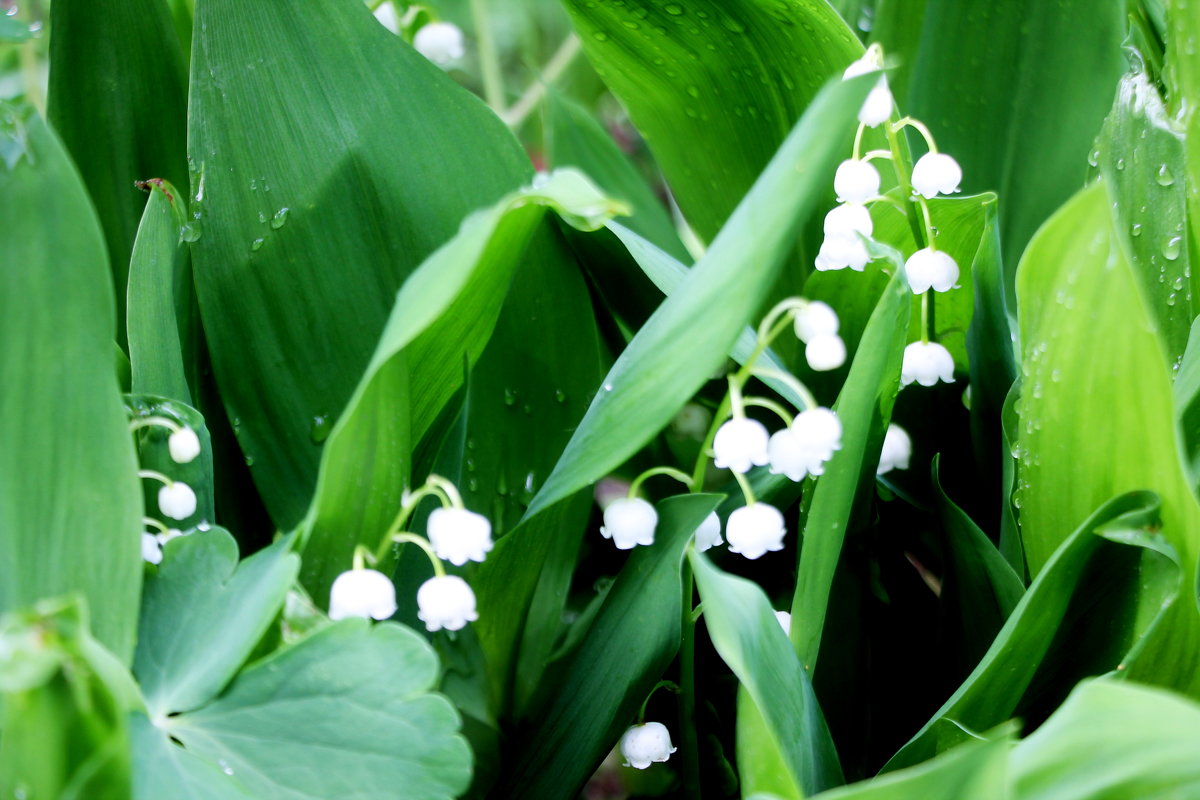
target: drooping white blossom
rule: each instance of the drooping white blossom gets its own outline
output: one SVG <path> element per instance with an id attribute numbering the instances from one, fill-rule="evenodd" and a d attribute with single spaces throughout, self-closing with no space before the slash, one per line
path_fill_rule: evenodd
<path id="1" fill-rule="evenodd" d="M 177 520 L 183 520 L 193 515 L 197 507 L 197 498 L 192 489 L 186 483 L 175 481 L 160 488 L 158 494 L 158 502 L 160 510 L 167 517 Z"/>
<path id="2" fill-rule="evenodd" d="M 658 516 L 652 504 L 640 498 L 634 497 L 624 497 L 612 501 L 603 512 L 604 523 L 600 530 L 603 537 L 612 540 L 617 548 L 621 550 L 631 549 L 637 545 L 653 545 Z"/>
<path id="3" fill-rule="evenodd" d="M 783 517 L 780 511 L 774 507 L 762 502 L 757 502 L 737 509 L 730 514 L 727 520 L 725 533 L 731 552 L 738 553 L 753 561 L 768 552 L 782 550 L 786 530 Z"/>
<path id="4" fill-rule="evenodd" d="M 826 237 L 823 241 L 820 249 L 814 261 L 815 268 L 819 271 L 839 270 L 848 267 L 856 271 L 862 271 L 871 259 L 865 244 L 857 235 L 853 237 Z"/>
<path id="5" fill-rule="evenodd" d="M 161 563 L 162 559 L 162 554 L 161 545 L 154 533 L 144 532 L 141 535 L 141 552 L 143 560 L 148 563 L 157 565 Z"/>
<path id="6" fill-rule="evenodd" d="M 834 186 L 838 202 L 860 204 L 879 194 L 881 179 L 877 170 L 871 163 L 861 160 L 849 159 L 842 162 L 835 173 Z"/>
<path id="7" fill-rule="evenodd" d="M 435 64 L 445 66 L 463 56 L 465 52 L 465 40 L 462 31 L 453 23 L 439 21 L 428 23 L 420 28 L 414 37 L 413 44 L 415 49 Z"/>
<path id="8" fill-rule="evenodd" d="M 959 192 L 959 188 L 963 175 L 961 168 L 953 157 L 943 153 L 926 153 L 915 163 L 912 174 L 912 185 L 915 192 L 927 198 L 933 198 L 939 194 L 946 195 Z"/>
<path id="9" fill-rule="evenodd" d="M 906 431 L 898 425 L 891 423 L 887 429 L 882 446 L 879 464 L 877 470 L 877 475 L 882 475 L 894 469 L 908 469 L 912 453 L 912 440 Z"/>
<path id="10" fill-rule="evenodd" d="M 476 599 L 471 587 L 460 577 L 453 575 L 444 575 L 428 579 L 417 591 L 418 617 L 425 624 L 428 631 L 434 632 L 443 628 L 450 631 L 460 630 L 469 622 L 477 620 Z"/>
<path id="11" fill-rule="evenodd" d="M 834 207 L 825 217 L 823 225 L 825 237 L 847 237 L 856 238 L 856 233 L 869 237 L 873 234 L 873 221 L 869 211 L 864 205 L 857 203 L 844 203 Z"/>
<path id="12" fill-rule="evenodd" d="M 842 426 L 835 413 L 827 408 L 816 408 L 800 413 L 790 427 L 777 432 L 771 438 L 770 444 L 771 472 L 778 474 L 783 474 L 795 481 L 803 480 L 808 474 L 823 475 L 823 466 L 841 446 Z"/>
<path id="13" fill-rule="evenodd" d="M 810 341 L 815 337 L 825 335 L 836 335 L 839 330 L 839 319 L 833 308 L 822 301 L 809 301 L 795 314 L 794 323 L 795 334 L 800 340 L 806 343 Z"/>
<path id="14" fill-rule="evenodd" d="M 905 274 L 914 294 L 922 294 L 931 288 L 938 292 L 946 292 L 954 288 L 960 276 L 959 267 L 952 257 L 945 252 L 926 247 L 917 251 L 906 260 L 905 267 Z"/>
<path id="15" fill-rule="evenodd" d="M 460 567 L 469 561 L 483 562 L 493 546 L 491 524 L 487 518 L 477 513 L 462 508 L 437 508 L 430 514 L 427 525 L 428 539 L 438 557 Z"/>
<path id="16" fill-rule="evenodd" d="M 901 378 L 902 385 L 907 385 L 915 381 L 924 386 L 932 386 L 940 380 L 947 383 L 953 382 L 954 365 L 953 358 L 945 347 L 935 342 L 925 343 L 918 341 L 910 344 L 905 348 L 902 365 Z"/>
<path id="17" fill-rule="evenodd" d="M 630 727 L 621 738 L 619 748 L 627 766 L 639 769 L 646 769 L 654 762 L 666 762 L 677 749 L 672 745 L 668 730 L 663 724 L 656 722 L 650 722 Z"/>
<path id="18" fill-rule="evenodd" d="M 715 511 L 707 516 L 695 533 L 695 539 L 696 549 L 700 552 L 704 552 L 713 547 L 722 543 L 720 518 Z"/>
<path id="19" fill-rule="evenodd" d="M 754 466 L 761 466 L 768 463 L 767 447 L 769 436 L 767 429 L 758 421 L 744 417 L 734 417 L 723 424 L 715 436 L 713 444 L 715 467 L 726 468 L 739 473 L 746 473 Z"/>
<path id="20" fill-rule="evenodd" d="M 201 453 L 201 444 L 195 431 L 189 427 L 181 427 L 168 436 L 168 447 L 171 459 L 177 463 L 190 463 Z"/>
<path id="21" fill-rule="evenodd" d="M 378 620 L 388 619 L 397 611 L 395 588 L 390 578 L 378 571 L 369 569 L 357 569 L 341 573 L 335 580 L 331 588 L 329 607 L 329 618 L 335 620 L 352 617 L 370 618 Z"/>
<path id="22" fill-rule="evenodd" d="M 836 369 L 844 364 L 847 356 L 845 344 L 839 336 L 834 334 L 814 337 L 807 343 L 805 351 L 806 360 L 813 371 L 827 371 Z"/>
<path id="23" fill-rule="evenodd" d="M 400 21 L 391 0 L 386 0 L 373 12 L 376 19 L 393 34 L 398 34 L 400 31 Z"/>
<path id="24" fill-rule="evenodd" d="M 858 116 L 859 121 L 869 127 L 875 127 L 887 120 L 893 109 L 894 102 L 885 76 L 881 76 L 872 89 L 860 110 Z M 875 58 L 873 53 L 869 53 L 848 66 L 844 72 L 843 79 L 847 80 L 858 76 L 880 71 L 882 66 Z"/>

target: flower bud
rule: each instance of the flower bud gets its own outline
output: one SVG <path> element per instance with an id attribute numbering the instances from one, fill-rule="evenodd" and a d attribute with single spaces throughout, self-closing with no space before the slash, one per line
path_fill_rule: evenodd
<path id="1" fill-rule="evenodd" d="M 729 515 L 726 525 L 726 535 L 731 553 L 739 553 L 752 560 L 759 558 L 767 552 L 781 550 L 786 531 L 783 517 L 778 509 L 765 503 L 759 502 L 736 509 Z"/>
<path id="2" fill-rule="evenodd" d="M 335 580 L 331 588 L 329 607 L 329 618 L 335 620 L 351 617 L 371 618 L 378 620 L 389 619 L 397 610 L 395 588 L 390 578 L 380 572 L 370 569 L 357 569 L 341 573 Z"/>
<path id="3" fill-rule="evenodd" d="M 456 566 L 461 566 L 470 561 L 483 562 L 493 546 L 491 524 L 487 518 L 477 513 L 458 508 L 438 508 L 430 514 L 427 525 L 428 539 L 438 558 L 448 561 Z"/>
<path id="4" fill-rule="evenodd" d="M 794 324 L 796 336 L 802 341 L 806 343 L 810 341 L 815 337 L 825 335 L 837 335 L 839 328 L 839 319 L 833 308 L 822 301 L 810 301 L 795 314 Z"/>
<path id="5" fill-rule="evenodd" d="M 161 563 L 163 557 L 160 543 L 154 533 L 144 532 L 141 535 L 141 552 L 143 560 L 148 563 L 157 565 Z"/>
<path id="6" fill-rule="evenodd" d="M 183 427 L 171 433 L 168 439 L 168 448 L 172 460 L 177 463 L 190 463 L 201 453 L 201 446 L 198 436 L 191 427 Z"/>
<path id="7" fill-rule="evenodd" d="M 881 179 L 875 167 L 866 161 L 850 159 L 842 162 L 835 173 L 834 186 L 838 202 L 860 204 L 879 194 Z"/>
<path id="8" fill-rule="evenodd" d="M 183 520 L 193 515 L 197 507 L 197 499 L 195 493 L 187 484 L 176 481 L 170 484 L 162 486 L 158 493 L 158 501 L 160 510 L 165 516 L 177 520 Z"/>
<path id="9" fill-rule="evenodd" d="M 806 346 L 805 355 L 810 368 L 816 371 L 827 371 L 835 369 L 843 365 L 847 355 L 845 344 L 839 336 L 834 334 L 814 337 Z"/>
<path id="10" fill-rule="evenodd" d="M 715 467 L 726 468 L 739 473 L 747 473 L 752 466 L 761 466 L 767 464 L 769 460 L 767 449 L 769 434 L 765 426 L 755 420 L 743 417 L 735 417 L 724 423 L 716 434 L 713 444 Z"/>
<path id="11" fill-rule="evenodd" d="M 891 115 L 894 107 L 894 99 L 887 82 L 886 77 L 881 77 L 869 93 L 860 110 L 858 116 L 859 121 L 868 127 L 875 127 L 887 121 Z"/>
<path id="12" fill-rule="evenodd" d="M 662 723 L 651 722 L 630 727 L 621 738 L 619 747 L 626 765 L 638 769 L 645 769 L 655 762 L 666 762 L 676 750 L 672 745 L 668 730 Z"/>
<path id="13" fill-rule="evenodd" d="M 943 153 L 927 153 L 916 162 L 912 174 L 912 185 L 915 192 L 927 198 L 933 198 L 940 194 L 947 195 L 959 192 L 959 185 L 962 179 L 962 171 L 955 159 Z"/>
<path id="14" fill-rule="evenodd" d="M 715 511 L 709 514 L 696 531 L 695 536 L 696 549 L 700 552 L 704 552 L 716 545 L 723 543 L 721 536 L 721 523 L 719 517 Z"/>
<path id="15" fill-rule="evenodd" d="M 428 631 L 434 632 L 443 628 L 450 631 L 461 630 L 468 622 L 478 620 L 475 595 L 469 585 L 460 577 L 453 575 L 446 575 L 428 579 L 417 591 L 418 618 L 425 623 Z"/>
<path id="16" fill-rule="evenodd" d="M 946 292 L 954 287 L 960 276 L 960 270 L 953 258 L 943 251 L 923 247 L 908 258 L 905 264 L 905 274 L 914 294 L 921 294 L 931 288 L 938 292 Z"/>
<path id="17" fill-rule="evenodd" d="M 934 342 L 925 343 L 918 341 L 908 345 L 904 351 L 901 374 L 902 385 L 907 385 L 915 381 L 924 386 L 932 386 L 940 380 L 949 383 L 953 382 L 954 364 L 952 356 L 944 346 Z"/>
<path id="18" fill-rule="evenodd" d="M 440 66 L 444 66 L 462 57 L 465 52 L 465 41 L 462 31 L 452 23 L 439 21 L 426 24 L 417 31 L 413 41 L 414 48 L 431 61 Z"/>
<path id="19" fill-rule="evenodd" d="M 619 550 L 628 550 L 637 545 L 653 545 L 658 516 L 654 506 L 643 499 L 635 497 L 625 497 L 612 501 L 603 512 L 604 523 L 600 530 L 602 536 L 613 541 Z"/>
<path id="20" fill-rule="evenodd" d="M 910 437 L 904 429 L 894 423 L 889 425 L 883 441 L 879 464 L 877 470 L 877 475 L 882 475 L 894 469 L 908 469 L 912 453 L 912 442 Z"/>

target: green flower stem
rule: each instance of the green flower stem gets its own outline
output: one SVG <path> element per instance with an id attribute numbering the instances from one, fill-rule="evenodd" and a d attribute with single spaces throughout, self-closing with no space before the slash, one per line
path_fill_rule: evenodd
<path id="1" fill-rule="evenodd" d="M 870 151 L 863 156 L 861 160 L 868 162 L 875 159 L 887 159 L 889 160 L 893 158 L 892 150 L 880 149 Z"/>
<path id="2" fill-rule="evenodd" d="M 692 492 L 702 491 L 708 458 L 717 432 L 731 411 L 731 400 L 727 392 L 714 416 L 699 452 L 692 472 Z"/>
<path id="3" fill-rule="evenodd" d="M 905 204 L 905 212 L 916 243 L 919 249 L 925 245 L 922 225 L 915 212 L 912 199 L 914 193 L 912 188 L 910 175 L 900 155 L 901 151 L 898 133 L 910 118 L 903 120 L 885 123 L 884 128 L 890 149 L 894 155 L 892 162 Z M 923 124 L 919 130 L 924 128 Z"/>
<path id="4" fill-rule="evenodd" d="M 693 612 L 694 580 L 690 561 L 685 556 L 681 569 L 682 597 L 681 610 L 680 676 L 681 686 L 678 706 L 683 765 L 682 775 L 685 796 L 697 800 L 701 797 L 698 736 L 695 709 L 695 632 L 696 618 Z"/>
<path id="5" fill-rule="evenodd" d="M 132 433 L 142 428 L 155 427 L 165 427 L 173 433 L 180 431 L 183 428 L 173 420 L 160 416 L 149 416 L 132 419 L 129 423 L 129 429 Z"/>
<path id="6" fill-rule="evenodd" d="M 911 127 L 918 131 L 925 141 L 930 152 L 936 154 L 938 151 L 934 138 L 930 130 L 920 121 L 910 116 L 906 116 L 889 125 L 889 131 L 893 133 L 897 132 L 905 127 Z"/>
<path id="7" fill-rule="evenodd" d="M 773 369 L 760 367 L 753 370 L 752 374 L 757 377 L 765 379 L 773 379 L 786 384 L 798 394 L 805 403 L 805 410 L 819 407 L 815 397 L 807 387 L 791 374 Z"/>
<path id="8" fill-rule="evenodd" d="M 631 498 L 636 497 L 641 486 L 646 480 L 652 477 L 663 475 L 669 476 L 681 482 L 691 490 L 693 483 L 692 477 L 680 470 L 670 467 L 662 466 L 647 470 L 635 478 L 631 484 L 627 496 Z"/>
<path id="9" fill-rule="evenodd" d="M 434 551 L 429 543 L 425 538 L 415 534 L 407 532 L 400 532 L 392 535 L 388 544 L 395 543 L 400 544 L 409 543 L 418 546 L 428 557 L 432 565 L 436 577 L 444 577 L 446 574 L 443 564 Z"/>
<path id="10" fill-rule="evenodd" d="M 171 486 L 175 483 L 171 478 L 160 472 L 146 469 L 142 469 L 137 472 L 139 478 L 147 479 L 151 479 L 163 484 L 165 486 Z"/>
<path id="11" fill-rule="evenodd" d="M 549 87 L 553 85 L 571 65 L 582 49 L 580 39 L 572 32 L 566 38 L 548 62 L 539 77 L 503 115 L 505 122 L 512 128 L 518 128 L 543 99 Z"/>
<path id="12" fill-rule="evenodd" d="M 146 516 L 142 518 L 143 525 L 144 525 L 158 529 L 161 533 L 165 534 L 169 533 L 169 528 L 161 521 L 155 518 Z"/>
<path id="13" fill-rule="evenodd" d="M 852 160 L 860 160 L 860 154 L 863 137 L 866 129 L 866 125 L 860 122 L 857 128 L 853 143 L 852 154 Z"/>
<path id="14" fill-rule="evenodd" d="M 743 398 L 743 406 L 759 407 L 767 409 L 779 416 L 786 426 L 790 427 L 793 422 L 793 416 L 780 404 L 767 398 L 759 397 L 751 397 Z"/>
<path id="15" fill-rule="evenodd" d="M 430 496 L 437 497 L 444 506 L 462 508 L 462 501 L 456 489 L 445 479 L 432 474 L 423 486 L 411 493 L 405 495 L 401 507 L 376 548 L 377 559 L 381 559 L 386 553 L 392 541 L 392 537 L 403 529 L 422 500 Z M 446 489 L 444 485 L 448 485 L 452 495 Z"/>
<path id="16" fill-rule="evenodd" d="M 930 310 L 932 289 L 925 292 L 922 296 L 921 305 L 921 340 L 923 344 L 928 344 L 930 340 L 930 335 L 929 331 L 930 325 Z"/>
<path id="17" fill-rule="evenodd" d="M 505 112 L 506 98 L 501 67 L 487 12 L 487 0 L 470 0 L 470 7 L 476 33 L 486 102 L 497 114 L 503 117 Z"/>
<path id="18" fill-rule="evenodd" d="M 744 474 L 734 471 L 733 475 L 740 487 L 745 498 L 747 507 L 757 502 L 756 498 L 748 480 Z"/>

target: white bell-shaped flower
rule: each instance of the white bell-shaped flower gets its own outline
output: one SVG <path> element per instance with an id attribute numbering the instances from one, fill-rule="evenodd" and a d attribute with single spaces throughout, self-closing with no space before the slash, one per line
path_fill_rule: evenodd
<path id="1" fill-rule="evenodd" d="M 187 484 L 176 481 L 170 484 L 162 486 L 158 493 L 158 502 L 160 510 L 165 516 L 177 520 L 183 520 L 193 515 L 197 507 L 197 499 L 195 493 Z"/>
<path id="2" fill-rule="evenodd" d="M 720 519 L 715 510 L 707 516 L 695 533 L 695 539 L 696 549 L 700 552 L 704 552 L 716 545 L 723 544 Z"/>
<path id="3" fill-rule="evenodd" d="M 738 553 L 753 561 L 768 552 L 782 550 L 786 530 L 781 512 L 773 506 L 760 502 L 736 509 L 730 514 L 727 520 L 725 533 L 731 552 Z"/>
<path id="4" fill-rule="evenodd" d="M 824 463 L 832 458 L 834 452 L 841 448 L 842 426 L 835 413 L 827 408 L 814 408 L 801 413 L 794 421 L 792 426 L 773 435 L 770 443 L 771 469 L 773 473 L 785 475 L 794 481 L 802 480 L 808 474 L 823 475 Z"/>
<path id="5" fill-rule="evenodd" d="M 858 114 L 859 121 L 868 127 L 875 127 L 887 121 L 891 115 L 894 107 L 894 99 L 889 87 L 886 77 L 880 77 L 875 86 L 871 89 Z"/>
<path id="6" fill-rule="evenodd" d="M 465 40 L 461 29 L 449 22 L 439 21 L 429 23 L 420 28 L 414 36 L 413 44 L 415 49 L 431 61 L 440 66 L 444 66 L 462 57 L 465 52 Z"/>
<path id="7" fill-rule="evenodd" d="M 476 599 L 471 587 L 460 577 L 453 575 L 445 575 L 428 579 L 417 591 L 418 617 L 425 624 L 428 631 L 434 632 L 443 628 L 450 631 L 460 630 L 469 622 L 477 620 Z"/>
<path id="8" fill-rule="evenodd" d="M 655 508 L 646 500 L 635 497 L 624 497 L 612 501 L 603 512 L 604 523 L 600 530 L 603 537 L 612 540 L 619 550 L 628 550 L 638 545 L 653 545 L 658 516 Z"/>
<path id="9" fill-rule="evenodd" d="M 143 560 L 148 563 L 157 565 L 161 563 L 162 559 L 162 554 L 161 545 L 155 534 L 144 531 L 141 535 L 141 552 Z"/>
<path id="10" fill-rule="evenodd" d="M 645 769 L 655 762 L 666 762 L 677 749 L 672 745 L 668 730 L 663 724 L 656 722 L 650 722 L 630 727 L 621 738 L 619 748 L 627 766 L 639 769 Z"/>
<path id="11" fill-rule="evenodd" d="M 767 447 L 769 439 L 769 433 L 764 425 L 757 421 L 746 417 L 734 417 L 723 424 L 716 434 L 713 443 L 715 467 L 726 468 L 739 473 L 746 473 L 754 466 L 761 466 L 768 463 Z"/>
<path id="12" fill-rule="evenodd" d="M 836 237 L 857 238 L 856 233 L 869 237 L 873 234 L 873 221 L 866 206 L 856 203 L 843 203 L 835 207 L 826 214 L 823 226 L 825 237 Z"/>
<path id="13" fill-rule="evenodd" d="M 486 517 L 466 509 L 454 508 L 438 508 L 430 514 L 427 525 L 428 539 L 438 557 L 460 567 L 469 561 L 483 562 L 493 546 L 491 525 Z"/>
<path id="14" fill-rule="evenodd" d="M 918 341 L 910 344 L 905 348 L 902 365 L 901 378 L 902 385 L 907 385 L 915 381 L 924 386 L 932 386 L 940 380 L 947 383 L 954 382 L 954 359 L 945 347 L 935 342 L 926 343 Z"/>
<path id="15" fill-rule="evenodd" d="M 927 247 L 917 251 L 906 260 L 905 267 L 905 274 L 914 294 L 922 294 L 931 288 L 938 292 L 946 292 L 954 288 L 960 276 L 960 270 L 954 259 L 945 252 Z"/>
<path id="16" fill-rule="evenodd" d="M 791 622 L 791 616 L 790 612 L 778 610 L 774 612 L 774 614 L 778 622 L 786 635 L 790 636 Z"/>
<path id="17" fill-rule="evenodd" d="M 823 241 L 819 252 L 815 260 L 814 265 L 818 271 L 838 270 L 848 267 L 856 271 L 863 271 L 865 266 L 871 259 L 864 242 L 858 237 L 827 236 Z"/>
<path id="18" fill-rule="evenodd" d="M 927 153 L 915 163 L 912 174 L 912 185 L 915 192 L 927 198 L 933 198 L 939 194 L 946 195 L 959 192 L 959 188 L 963 175 L 961 168 L 953 157 L 942 153 Z"/>
<path id="19" fill-rule="evenodd" d="M 390 618 L 397 610 L 395 588 L 390 578 L 380 572 L 370 569 L 358 569 L 344 572 L 337 577 L 331 587 L 329 607 L 329 618 L 335 620 L 352 617 L 368 618 L 383 620 Z"/>
<path id="20" fill-rule="evenodd" d="M 894 469 L 908 469 L 912 453 L 912 440 L 906 431 L 892 422 L 887 429 L 882 446 L 879 464 L 877 470 L 877 475 L 882 475 Z"/>
<path id="21" fill-rule="evenodd" d="M 813 337 L 806 345 L 805 354 L 807 362 L 813 371 L 827 371 L 835 369 L 841 366 L 845 363 L 847 352 L 843 341 L 837 334 Z"/>
<path id="22" fill-rule="evenodd" d="M 834 187 L 839 203 L 850 203 L 861 204 L 878 195 L 881 184 L 881 178 L 875 167 L 867 161 L 850 159 L 842 162 L 836 170 L 834 182 Z"/>
<path id="23" fill-rule="evenodd" d="M 839 319 L 833 308 L 822 301 L 809 301 L 795 314 L 794 325 L 796 336 L 802 341 L 806 343 L 819 336 L 828 335 L 836 335 L 839 330 Z"/>
<path id="24" fill-rule="evenodd" d="M 189 427 L 183 427 L 170 434 L 168 441 L 168 447 L 171 459 L 177 463 L 190 463 L 201 453 L 201 444 L 195 431 Z"/>
<path id="25" fill-rule="evenodd" d="M 882 66 L 876 59 L 874 53 L 868 52 L 845 68 L 843 75 L 843 80 L 847 80 L 867 74 L 880 71 Z"/>
<path id="26" fill-rule="evenodd" d="M 391 0 L 387 0 L 374 11 L 375 18 L 394 35 L 400 33 L 400 21 Z"/>

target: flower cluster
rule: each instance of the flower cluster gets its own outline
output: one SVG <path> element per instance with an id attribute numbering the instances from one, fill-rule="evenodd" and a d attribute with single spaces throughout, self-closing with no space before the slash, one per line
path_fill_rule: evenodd
<path id="1" fill-rule="evenodd" d="M 169 431 L 167 438 L 167 450 L 172 461 L 177 464 L 187 464 L 193 462 L 202 452 L 201 440 L 194 429 L 163 416 L 140 416 L 130 420 L 129 427 L 131 432 L 144 428 L 161 428 Z M 185 521 L 197 512 L 198 499 L 193 489 L 187 484 L 156 471 L 142 469 L 138 473 L 139 478 L 152 480 L 161 484 L 157 496 L 159 512 L 163 517 L 176 521 Z M 162 548 L 166 542 L 183 534 L 181 530 L 167 526 L 157 519 L 148 517 L 143 520 L 145 525 L 156 530 L 141 532 L 141 553 L 145 562 L 157 565 L 163 560 Z"/>
<path id="2" fill-rule="evenodd" d="M 430 558 L 435 575 L 420 586 L 417 592 L 418 617 L 430 632 L 441 630 L 456 631 L 478 618 L 475 595 L 465 580 L 459 576 L 446 574 L 442 560 L 461 567 L 470 561 L 483 562 L 493 546 L 491 525 L 486 517 L 466 509 L 456 488 L 449 481 L 434 475 L 420 489 L 405 496 L 401 509 L 375 553 L 361 546 L 356 550 L 354 568 L 339 575 L 330 589 L 329 618 L 336 620 L 353 616 L 381 620 L 390 618 L 397 610 L 395 587 L 391 579 L 382 572 L 365 566 L 368 561 L 373 564 L 382 561 L 395 544 L 410 543 L 420 547 Z M 402 530 L 421 500 L 430 496 L 438 497 L 442 505 L 430 513 L 426 526 L 427 538 Z"/>

